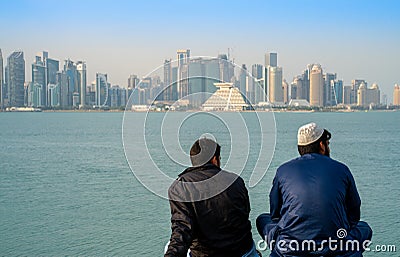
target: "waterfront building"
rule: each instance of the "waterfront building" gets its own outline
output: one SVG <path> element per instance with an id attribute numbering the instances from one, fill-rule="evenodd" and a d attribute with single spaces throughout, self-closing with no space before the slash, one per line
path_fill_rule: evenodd
<path id="1" fill-rule="evenodd" d="M 47 94 L 48 98 L 48 106 L 51 107 L 56 107 L 60 106 L 60 96 L 61 98 L 60 85 L 58 84 L 48 84 L 47 90 L 48 90 Z"/>
<path id="2" fill-rule="evenodd" d="M 283 80 L 282 84 L 283 96 L 283 102 L 284 104 L 288 104 L 289 100 L 290 100 L 289 95 L 289 86 L 287 82 L 285 81 L 287 80 Z"/>
<path id="3" fill-rule="evenodd" d="M 4 81 L 3 74 L 4 76 L 3 69 L 3 61 L 2 52 L 0 48 L 0 109 L 3 110 L 4 108 L 4 96 L 3 81 Z"/>
<path id="4" fill-rule="evenodd" d="M 332 73 L 327 73 L 323 75 L 323 83 L 324 81 L 323 92 L 324 96 L 323 97 L 323 106 L 332 106 L 336 105 L 336 101 L 335 97 L 334 86 L 333 82 L 336 80 L 337 75 Z"/>
<path id="5" fill-rule="evenodd" d="M 67 92 L 68 98 L 68 106 L 73 106 L 73 99 L 74 93 L 79 93 L 78 81 L 78 77 L 75 63 L 69 59 L 65 61 L 64 66 L 64 70 L 67 77 L 67 81 L 68 93 Z M 79 104 L 77 103 L 75 102 L 75 104 Z"/>
<path id="6" fill-rule="evenodd" d="M 214 86 L 218 88 L 216 92 L 209 98 L 207 100 L 202 106 L 204 111 L 240 111 L 244 109 L 244 108 L 248 106 L 245 102 L 242 95 L 239 90 L 239 89 L 233 86 L 233 83 L 214 83 Z"/>
<path id="7" fill-rule="evenodd" d="M 310 75 L 310 104 L 311 106 L 315 106 L 322 107 L 324 104 L 323 98 L 324 94 L 322 93 L 324 93 L 323 86 L 324 88 L 323 72 L 320 64 L 314 64 L 311 70 Z"/>
<path id="8" fill-rule="evenodd" d="M 108 97 L 108 87 L 109 89 L 107 78 L 107 74 L 97 73 L 96 74 L 96 78 L 95 97 L 95 106 L 98 107 L 103 107 L 108 106 L 108 101 L 107 103 Z"/>
<path id="9" fill-rule="evenodd" d="M 171 101 L 173 100 L 173 96 L 172 77 L 172 66 L 171 59 L 164 61 L 163 71 L 164 75 L 163 80 L 164 84 L 163 95 L 163 100 L 166 101 Z"/>
<path id="10" fill-rule="evenodd" d="M 188 86 L 189 80 L 188 82 L 189 72 L 188 68 L 189 69 L 188 65 L 190 57 L 190 51 L 191 50 L 188 49 L 184 50 L 177 50 L 178 73 L 177 84 L 177 88 L 178 98 L 181 99 L 187 96 L 189 92 Z"/>
<path id="11" fill-rule="evenodd" d="M 241 69 L 239 75 L 238 87 L 240 91 L 243 95 L 246 95 L 247 81 L 247 68 L 246 64 L 242 64 Z"/>
<path id="12" fill-rule="evenodd" d="M 281 67 L 273 66 L 268 66 L 268 92 L 269 102 L 273 104 L 282 104 L 284 100 L 284 96 L 282 86 L 283 80 L 282 73 L 282 69 Z"/>
<path id="13" fill-rule="evenodd" d="M 277 67 L 278 63 L 277 58 L 277 53 L 271 52 L 265 54 L 265 67 L 271 66 L 272 67 Z"/>
<path id="14" fill-rule="evenodd" d="M 28 102 L 28 106 L 37 107 L 42 107 L 46 106 L 46 79 L 47 81 L 46 73 L 46 69 L 45 65 L 41 56 L 37 55 L 35 58 L 35 62 L 32 65 L 32 86 L 31 86 L 29 91 L 32 95 L 32 96 Z M 40 92 L 40 96 L 37 95 L 38 92 Z"/>
<path id="15" fill-rule="evenodd" d="M 333 105 L 343 104 L 343 81 L 341 80 L 333 81 L 331 81 L 331 86 L 333 89 Z"/>
<path id="16" fill-rule="evenodd" d="M 267 98 L 266 95 L 264 87 L 265 84 L 264 79 L 264 66 L 260 64 L 253 64 L 252 67 L 252 83 L 254 86 L 254 98 L 255 98 L 254 102 L 257 103 L 261 102 L 265 102 Z"/>
<path id="17" fill-rule="evenodd" d="M 77 85 L 79 96 L 79 106 L 83 108 L 87 105 L 86 100 L 87 74 L 86 63 L 82 61 L 78 61 L 76 65 L 77 77 Z"/>
<path id="18" fill-rule="evenodd" d="M 398 106 L 400 106 L 400 85 L 396 84 L 395 84 L 394 88 L 393 97 L 393 105 Z"/>
<path id="19" fill-rule="evenodd" d="M 357 106 L 363 107 L 367 107 L 373 105 L 379 105 L 380 103 L 380 91 L 378 86 L 375 82 L 371 87 L 372 88 L 367 88 L 366 84 L 363 81 L 359 86 L 357 92 Z"/>
<path id="20" fill-rule="evenodd" d="M 14 51 L 7 59 L 7 72 L 6 76 L 8 91 L 7 89 L 8 99 L 8 106 L 15 107 L 20 107 L 24 106 L 24 94 L 25 72 L 25 64 L 24 55 L 22 51 Z"/>
<path id="21" fill-rule="evenodd" d="M 364 80 L 360 79 L 355 79 L 351 81 L 351 85 L 350 100 L 350 104 L 357 104 L 358 102 L 358 98 L 357 100 L 358 94 L 358 90 L 362 83 L 363 84 L 364 84 L 366 88 L 368 87 L 368 83 Z"/>

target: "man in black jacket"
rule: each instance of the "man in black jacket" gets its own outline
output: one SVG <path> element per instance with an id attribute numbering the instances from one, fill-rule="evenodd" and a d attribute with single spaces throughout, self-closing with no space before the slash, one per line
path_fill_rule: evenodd
<path id="1" fill-rule="evenodd" d="M 165 257 L 178 256 L 185 256 L 190 247 L 192 257 L 205 256 L 231 257 L 258 256 L 252 239 L 251 226 L 249 219 L 250 206 L 248 194 L 243 179 L 236 175 L 220 169 L 220 145 L 211 139 L 201 138 L 194 143 L 190 151 L 190 156 L 193 167 L 188 168 L 179 175 L 177 180 L 172 184 L 169 190 L 172 230 L 170 241 Z"/>

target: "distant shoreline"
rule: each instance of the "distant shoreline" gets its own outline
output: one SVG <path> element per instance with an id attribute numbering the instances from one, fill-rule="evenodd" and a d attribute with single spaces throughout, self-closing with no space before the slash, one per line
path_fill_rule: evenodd
<path id="1" fill-rule="evenodd" d="M 280 110 L 250 110 L 240 111 L 241 113 L 252 112 L 260 112 L 260 113 L 264 112 L 289 113 L 342 113 L 363 112 L 396 112 L 400 111 L 400 109 L 387 109 L 365 110 L 348 110 L 346 109 L 338 110 L 290 110 L 278 109 Z M 119 109 L 111 110 L 79 110 L 43 110 L 39 112 L 52 113 L 122 113 L 126 110 L 117 110 Z M 204 112 L 200 110 L 193 110 L 171 111 L 160 111 L 151 110 L 147 111 L 126 111 L 132 113 L 148 113 L 146 112 L 154 113 L 177 112 Z M 33 111 L 0 111 L 1 112 L 7 113 L 16 112 L 35 112 Z M 215 112 L 230 112 L 228 111 L 212 111 Z"/>

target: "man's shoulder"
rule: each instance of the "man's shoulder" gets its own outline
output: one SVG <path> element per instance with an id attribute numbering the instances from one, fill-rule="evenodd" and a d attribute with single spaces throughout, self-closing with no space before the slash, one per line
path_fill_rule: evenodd
<path id="1" fill-rule="evenodd" d="M 292 170 L 293 168 L 306 167 L 314 160 L 327 167 L 328 166 L 334 167 L 336 169 L 342 170 L 346 173 L 350 173 L 350 171 L 347 165 L 330 157 L 318 154 L 305 154 L 307 155 L 300 156 L 292 159 L 284 163 L 278 167 L 277 173 L 281 173 L 287 170 Z"/>

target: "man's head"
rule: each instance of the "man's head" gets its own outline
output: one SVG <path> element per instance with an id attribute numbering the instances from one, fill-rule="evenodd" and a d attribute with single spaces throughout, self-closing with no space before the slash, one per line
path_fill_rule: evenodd
<path id="1" fill-rule="evenodd" d="M 330 155 L 329 141 L 331 137 L 331 133 L 325 129 L 318 127 L 318 125 L 314 123 L 310 123 L 300 127 L 298 131 L 298 149 L 300 156 L 309 153 L 319 153 L 327 156 L 331 156 Z"/>
<path id="2" fill-rule="evenodd" d="M 221 149 L 220 145 L 211 139 L 205 138 L 201 138 L 197 140 L 196 140 L 194 144 L 192 146 L 190 150 L 190 158 L 193 166 L 200 166 L 209 163 L 213 164 L 219 167 L 220 165 L 220 149 Z"/>

